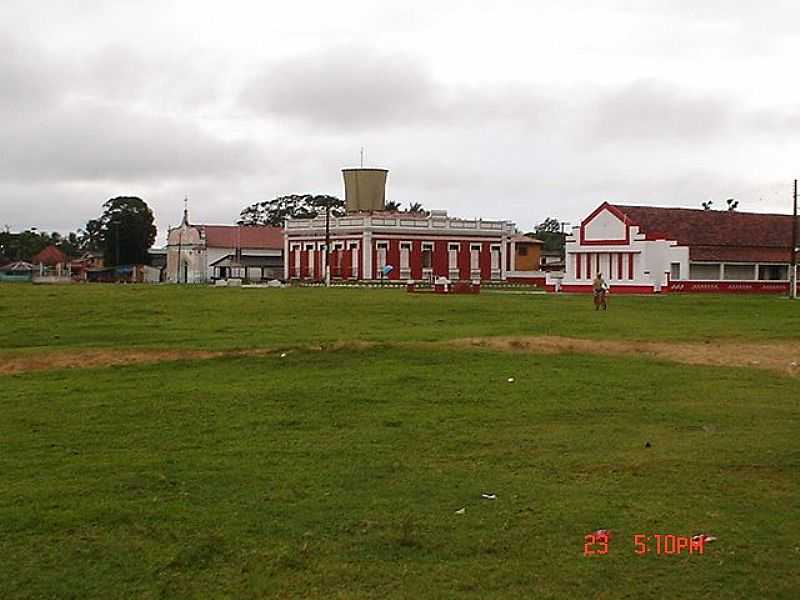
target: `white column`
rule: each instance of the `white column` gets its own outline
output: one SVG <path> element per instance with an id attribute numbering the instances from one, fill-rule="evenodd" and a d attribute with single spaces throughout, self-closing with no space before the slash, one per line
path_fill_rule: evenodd
<path id="1" fill-rule="evenodd" d="M 725 265 L 724 263 L 720 263 L 719 270 L 719 280 L 724 280 L 725 276 Z"/>
<path id="2" fill-rule="evenodd" d="M 351 253 L 350 258 L 350 278 L 360 279 L 362 275 L 360 270 L 360 266 L 359 257 L 360 251 L 359 246 L 355 248 L 349 248 Z M 347 246 L 350 246 L 351 242 L 346 242 Z"/>
<path id="3" fill-rule="evenodd" d="M 755 280 L 759 280 L 760 276 L 760 266 L 759 264 L 755 264 L 754 271 L 754 276 Z"/>
<path id="4" fill-rule="evenodd" d="M 362 274 L 363 279 L 373 279 L 372 266 L 372 233 L 369 231 L 365 231 L 362 240 L 362 250 L 361 254 L 362 258 L 362 266 L 360 270 Z"/>
<path id="5" fill-rule="evenodd" d="M 284 232 L 284 278 L 287 282 L 289 280 L 290 260 L 289 245 L 288 234 Z"/>
<path id="6" fill-rule="evenodd" d="M 504 235 L 501 239 L 500 248 L 500 266 L 501 280 L 507 280 L 507 272 L 506 268 L 507 260 L 507 248 L 508 242 Z"/>

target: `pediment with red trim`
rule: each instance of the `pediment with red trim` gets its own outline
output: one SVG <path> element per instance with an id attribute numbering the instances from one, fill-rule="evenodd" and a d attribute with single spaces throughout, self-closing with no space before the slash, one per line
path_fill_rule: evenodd
<path id="1" fill-rule="evenodd" d="M 630 243 L 630 222 L 626 215 L 613 205 L 605 202 L 580 223 L 580 245 L 626 245 Z"/>

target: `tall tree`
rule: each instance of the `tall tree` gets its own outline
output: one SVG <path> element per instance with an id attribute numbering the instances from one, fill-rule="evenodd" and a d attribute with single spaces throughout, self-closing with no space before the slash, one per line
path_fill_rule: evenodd
<path id="1" fill-rule="evenodd" d="M 111 266 L 129 264 L 147 264 L 149 260 L 148 250 L 152 245 L 156 236 L 153 213 L 146 203 L 139 197 L 117 197 L 109 200 L 103 205 L 104 211 L 99 220 L 99 242 L 104 254 L 105 264 Z"/>
<path id="2" fill-rule="evenodd" d="M 82 230 L 78 230 L 79 248 L 81 252 L 96 252 L 102 250 L 102 226 L 99 219 L 92 219 L 87 222 L 86 228 Z"/>
<path id="3" fill-rule="evenodd" d="M 243 209 L 237 221 L 238 225 L 268 225 L 278 227 L 282 227 L 286 218 L 312 218 L 324 213 L 327 205 L 331 205 L 331 216 L 341 216 L 345 215 L 344 201 L 334 196 L 304 194 L 281 196 L 272 200 L 255 203 Z"/>
<path id="4" fill-rule="evenodd" d="M 543 249 L 551 251 L 563 251 L 565 243 L 565 236 L 562 232 L 561 228 L 561 224 L 558 219 L 548 217 L 541 223 L 535 227 L 533 234 L 536 238 L 544 242 Z"/>

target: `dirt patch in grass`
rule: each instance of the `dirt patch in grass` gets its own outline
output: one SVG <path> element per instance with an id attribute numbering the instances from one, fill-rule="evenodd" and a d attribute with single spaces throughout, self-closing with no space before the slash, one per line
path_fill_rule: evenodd
<path id="1" fill-rule="evenodd" d="M 687 364 L 733 367 L 746 367 L 766 369 L 792 375 L 800 375 L 800 342 L 780 342 L 764 344 L 735 343 L 731 342 L 681 343 L 610 340 L 596 340 L 550 336 L 529 337 L 486 337 L 459 339 L 441 343 L 452 347 L 469 348 L 486 348 L 490 350 L 542 353 L 582 353 L 608 355 L 635 355 Z"/>
<path id="2" fill-rule="evenodd" d="M 221 356 L 220 352 L 195 351 L 191 350 L 136 350 L 104 349 L 102 350 L 78 350 L 45 352 L 36 355 L 14 356 L 0 358 L 0 374 L 12 374 L 33 371 L 56 369 L 104 367 L 122 365 L 194 359 L 205 359 Z"/>
<path id="3" fill-rule="evenodd" d="M 381 343 L 358 340 L 300 346 L 292 349 L 249 349 L 229 351 L 121 349 L 55 351 L 34 355 L 0 357 L 0 375 L 55 369 L 76 368 L 89 368 L 186 360 L 196 360 L 235 356 L 258 356 L 295 351 L 361 351 L 377 347 L 410 347 L 430 349 L 467 349 L 478 348 L 504 352 L 543 353 L 547 354 L 572 353 L 625 356 L 638 356 L 686 364 L 765 369 L 793 376 L 800 376 L 800 342 L 780 342 L 765 344 L 754 344 L 725 342 L 683 343 L 583 339 L 552 336 L 532 336 L 528 337 L 478 337 L 432 342 Z"/>
<path id="4" fill-rule="evenodd" d="M 32 355 L 10 356 L 0 357 L 0 375 L 57 369 L 84 368 L 92 368 L 186 360 L 198 360 L 232 356 L 256 356 L 272 354 L 277 351 L 273 349 L 256 349 L 225 351 L 211 351 L 176 349 L 168 350 L 139 349 L 135 350 L 119 349 L 90 349 L 86 350 L 55 351 Z"/>

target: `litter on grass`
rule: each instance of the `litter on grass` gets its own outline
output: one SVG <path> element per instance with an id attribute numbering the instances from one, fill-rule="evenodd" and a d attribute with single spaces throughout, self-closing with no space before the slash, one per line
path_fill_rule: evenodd
<path id="1" fill-rule="evenodd" d="M 716 541 L 717 539 L 716 537 L 701 533 L 696 535 L 692 536 L 691 541 L 694 543 L 710 543 Z"/>
<path id="2" fill-rule="evenodd" d="M 491 493 L 481 493 L 481 498 L 485 500 L 489 500 L 493 501 L 497 499 L 497 498 L 496 494 Z"/>
<path id="3" fill-rule="evenodd" d="M 513 383 L 515 381 L 514 377 L 509 377 L 507 381 L 510 383 Z"/>
<path id="4" fill-rule="evenodd" d="M 462 508 L 454 512 L 456 513 L 454 514 L 461 515 L 465 514 L 466 510 L 466 507 L 462 507 Z"/>
<path id="5" fill-rule="evenodd" d="M 611 538 L 611 534 L 610 530 L 602 529 L 598 529 L 591 533 L 596 537 L 606 537 L 604 538 L 609 539 Z"/>

